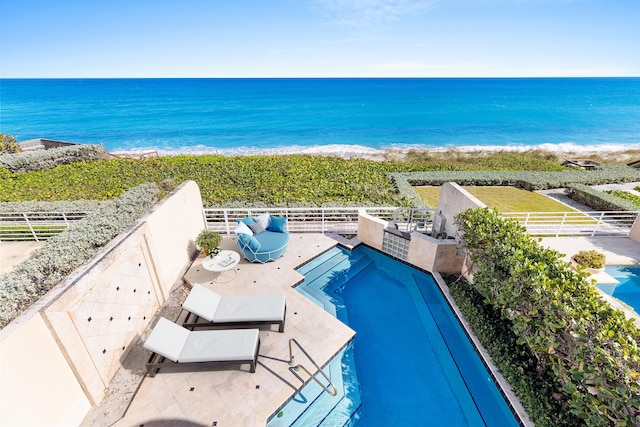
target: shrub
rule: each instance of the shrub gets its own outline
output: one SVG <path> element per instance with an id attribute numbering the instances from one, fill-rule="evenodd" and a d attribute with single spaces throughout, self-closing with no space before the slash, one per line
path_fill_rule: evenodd
<path id="1" fill-rule="evenodd" d="M 572 199 L 584 205 L 600 211 L 633 211 L 638 210 L 638 206 L 634 205 L 631 201 L 622 198 L 615 194 L 599 191 L 585 185 L 579 184 L 568 185 L 565 190 L 566 194 Z"/>
<path id="2" fill-rule="evenodd" d="M 13 202 L 0 202 L 0 213 L 17 212 L 92 212 L 99 208 L 103 202 L 90 200 L 79 200 L 75 201 L 55 201 L 51 202 L 39 201 Z"/>
<path id="3" fill-rule="evenodd" d="M 83 144 L 42 150 L 27 151 L 9 155 L 0 156 L 0 165 L 5 167 L 9 171 L 15 173 L 23 173 L 36 171 L 50 169 L 62 164 L 68 164 L 81 161 L 103 159 L 107 159 L 107 154 L 101 145 L 91 145 Z"/>
<path id="4" fill-rule="evenodd" d="M 445 276 L 450 291 L 458 306 L 471 326 L 475 334 L 489 354 L 494 363 L 515 392 L 530 418 L 539 427 L 573 427 L 585 424 L 565 410 L 567 399 L 561 399 L 554 395 L 558 387 L 550 378 L 548 374 L 542 377 L 538 375 L 536 358 L 526 344 L 518 343 L 518 338 L 513 332 L 511 322 L 503 317 L 500 313 L 492 304 L 486 303 L 481 294 L 468 282 L 461 277 Z"/>
<path id="5" fill-rule="evenodd" d="M 563 171 L 521 171 L 517 172 L 505 171 L 444 171 L 422 172 L 398 172 L 389 174 L 390 181 L 395 184 L 401 194 L 416 207 L 425 207 L 423 202 L 413 188 L 415 186 L 421 186 L 430 185 L 439 186 L 447 182 L 455 182 L 460 185 L 493 186 L 512 186 L 531 191 L 576 186 L 573 184 L 594 185 L 640 181 L 640 170 L 624 165 L 615 165 L 609 164 L 592 171 L 571 169 Z"/>
<path id="6" fill-rule="evenodd" d="M 9 135 L 3 134 L 5 133 L 0 133 L 0 155 L 4 154 L 8 154 L 17 153 L 21 151 L 21 147 L 17 142 L 15 136 Z"/>
<path id="7" fill-rule="evenodd" d="M 599 269 L 605 267 L 606 258 L 605 254 L 602 253 L 595 250 L 582 250 L 573 256 L 574 261 L 579 265 L 584 266 L 588 268 Z"/>
<path id="8" fill-rule="evenodd" d="M 200 232 L 196 238 L 195 242 L 206 254 L 213 253 L 214 255 L 218 253 L 218 249 L 221 242 L 221 235 L 217 232 L 204 229 Z"/>
<path id="9" fill-rule="evenodd" d="M 488 304 L 492 304 L 502 317 L 511 322 L 511 328 L 518 338 L 518 343 L 527 345 L 535 357 L 537 373 L 541 379 L 548 375 L 553 384 L 548 387 L 558 399 L 568 401 L 567 410 L 589 426 L 617 425 L 632 426 L 640 422 L 640 333 L 631 320 L 626 319 L 624 313 L 613 309 L 587 281 L 584 274 L 575 273 L 557 252 L 543 248 L 515 220 L 503 220 L 494 209 L 469 209 L 458 215 L 456 220 L 473 266 L 473 285 Z"/>
<path id="10" fill-rule="evenodd" d="M 603 193 L 609 194 L 624 200 L 631 203 L 636 209 L 640 209 L 640 196 L 636 195 L 627 191 L 617 190 L 608 190 Z M 638 187 L 635 187 L 636 191 Z"/>
<path id="11" fill-rule="evenodd" d="M 159 191 L 154 184 L 145 184 L 130 190 L 117 199 L 103 204 L 100 209 L 91 213 L 81 220 L 69 226 L 67 230 L 49 239 L 45 246 L 35 251 L 30 258 L 17 266 L 13 271 L 0 276 L 0 328 L 5 326 L 56 285 L 66 276 L 85 262 L 107 243 L 133 223 L 136 219 L 149 210 L 155 202 Z"/>

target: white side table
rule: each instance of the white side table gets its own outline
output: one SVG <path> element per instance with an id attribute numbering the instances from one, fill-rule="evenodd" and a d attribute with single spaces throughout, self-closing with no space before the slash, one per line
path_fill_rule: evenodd
<path id="1" fill-rule="evenodd" d="M 222 250 L 215 256 L 213 258 L 207 255 L 202 262 L 202 266 L 204 269 L 212 272 L 215 279 L 215 273 L 219 273 L 218 278 L 219 279 L 223 277 L 223 273 L 231 270 L 234 274 L 227 278 L 223 281 L 231 281 L 235 276 L 236 272 L 234 268 L 240 261 L 240 253 L 230 250 Z"/>

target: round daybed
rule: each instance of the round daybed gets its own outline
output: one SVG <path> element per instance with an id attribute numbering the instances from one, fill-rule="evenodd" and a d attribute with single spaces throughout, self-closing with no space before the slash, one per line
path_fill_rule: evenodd
<path id="1" fill-rule="evenodd" d="M 284 255 L 288 245 L 289 239 L 289 233 L 285 230 L 286 224 L 286 218 L 271 216 L 266 213 L 257 217 L 250 216 L 238 221 L 238 226 L 236 230 L 237 240 L 237 246 L 241 251 L 245 259 L 251 262 L 258 262 L 263 263 L 275 260 Z"/>

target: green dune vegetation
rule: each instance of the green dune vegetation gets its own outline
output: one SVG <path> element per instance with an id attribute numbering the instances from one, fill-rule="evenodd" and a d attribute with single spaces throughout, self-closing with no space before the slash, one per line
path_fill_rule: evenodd
<path id="1" fill-rule="evenodd" d="M 242 204 L 257 204 L 299 206 L 361 204 L 384 205 L 406 205 L 407 201 L 399 195 L 397 189 L 388 178 L 389 173 L 400 172 L 497 170 L 502 171 L 565 171 L 556 155 L 539 151 L 470 153 L 450 150 L 428 154 L 424 152 L 410 152 L 401 156 L 393 153 L 382 159 L 345 159 L 340 157 L 303 155 L 230 156 L 214 155 L 190 155 L 170 156 L 140 160 L 126 159 L 84 160 L 31 172 L 13 173 L 0 166 L 0 201 L 53 200 L 108 200 L 123 194 L 126 190 L 147 182 L 159 184 L 166 192 L 185 180 L 195 180 L 201 188 L 204 205 L 211 206 Z M 0 165 L 7 167 L 5 163 L 0 155 Z M 22 153 L 9 156 L 27 155 L 31 153 Z"/>

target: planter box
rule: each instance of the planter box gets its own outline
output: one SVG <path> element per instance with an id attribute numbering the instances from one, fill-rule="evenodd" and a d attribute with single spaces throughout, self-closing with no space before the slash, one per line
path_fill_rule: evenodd
<path id="1" fill-rule="evenodd" d="M 578 271 L 582 271 L 588 274 L 597 274 L 601 273 L 605 271 L 605 267 L 599 268 L 594 268 L 586 267 L 582 270 L 579 269 L 580 264 L 579 264 L 575 261 L 573 257 L 571 257 L 571 263 L 574 270 Z"/>

